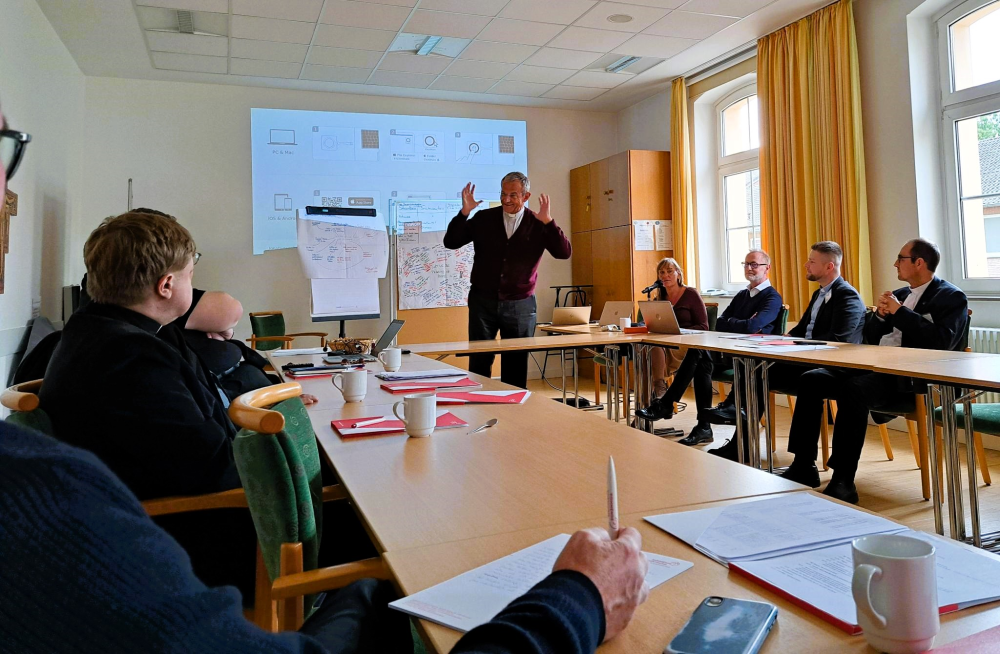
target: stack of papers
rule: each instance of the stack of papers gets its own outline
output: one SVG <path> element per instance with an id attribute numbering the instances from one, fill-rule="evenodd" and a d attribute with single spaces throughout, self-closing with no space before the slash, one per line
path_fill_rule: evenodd
<path id="1" fill-rule="evenodd" d="M 380 385 L 381 389 L 394 394 L 407 393 L 432 392 L 442 389 L 459 389 L 469 390 L 482 388 L 481 384 L 470 379 L 465 376 L 460 377 L 449 377 L 410 381 L 387 382 Z"/>
<path id="2" fill-rule="evenodd" d="M 311 347 L 313 348 L 281 349 L 273 350 L 269 353 L 273 357 L 277 357 L 298 356 L 305 355 L 324 354 L 326 353 L 326 349 L 322 347 Z"/>
<path id="3" fill-rule="evenodd" d="M 386 372 L 376 373 L 377 378 L 387 381 L 401 381 L 450 377 L 468 377 L 468 372 L 455 368 L 443 368 L 441 369 L 418 371 L 408 371 Z"/>
<path id="4" fill-rule="evenodd" d="M 775 498 L 687 512 L 649 516 L 646 520 L 742 575 L 748 577 L 851 634 L 861 633 L 851 590 L 853 571 L 851 540 L 861 536 L 884 533 L 901 534 L 927 540 L 935 546 L 938 575 L 938 598 L 941 612 L 945 613 L 1000 599 L 1000 557 L 980 550 L 973 550 L 943 538 L 910 530 L 886 519 L 806 493 L 794 493 Z"/>
<path id="5" fill-rule="evenodd" d="M 507 390 L 501 391 L 443 391 L 437 393 L 437 405 L 482 403 L 491 404 L 523 404 L 531 395 L 530 391 L 524 390 L 511 391 Z"/>
<path id="6" fill-rule="evenodd" d="M 342 438 L 347 438 L 405 432 L 405 424 L 392 414 L 388 415 L 336 420 L 330 421 L 333 427 Z M 446 410 L 438 410 L 435 429 L 443 429 L 463 427 L 467 427 L 468 423 Z M 362 426 L 355 427 L 356 423 Z"/>
<path id="7" fill-rule="evenodd" d="M 548 576 L 571 535 L 561 534 L 541 542 L 402 599 L 389 603 L 391 607 L 417 617 L 460 631 L 465 632 L 491 620 L 512 601 Z M 656 554 L 644 553 L 649 563 L 649 568 L 645 579 L 651 590 L 692 567 L 693 563 Z"/>

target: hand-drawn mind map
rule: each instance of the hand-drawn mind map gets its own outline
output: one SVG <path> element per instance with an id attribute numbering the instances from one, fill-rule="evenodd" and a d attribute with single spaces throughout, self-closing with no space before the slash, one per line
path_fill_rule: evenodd
<path id="1" fill-rule="evenodd" d="M 344 279 L 377 278 L 385 275 L 388 256 L 388 240 L 385 231 L 318 221 L 301 221 L 299 247 L 305 269 L 309 278 L 337 278 Z"/>
<path id="2" fill-rule="evenodd" d="M 399 309 L 414 309 L 465 306 L 471 284 L 470 278 L 475 250 L 471 243 L 458 250 L 449 250 L 443 246 L 444 231 L 420 232 L 419 223 L 407 223 L 397 238 L 397 254 L 399 301 Z"/>

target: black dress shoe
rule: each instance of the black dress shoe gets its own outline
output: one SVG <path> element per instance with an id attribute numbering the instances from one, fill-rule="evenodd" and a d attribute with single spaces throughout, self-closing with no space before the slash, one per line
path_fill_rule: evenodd
<path id="1" fill-rule="evenodd" d="M 803 464 L 796 464 L 794 463 L 780 475 L 781 478 L 814 488 L 820 487 L 821 483 L 817 467 L 815 463 Z"/>
<path id="2" fill-rule="evenodd" d="M 666 400 L 665 396 L 653 400 L 648 407 L 635 410 L 636 416 L 646 420 L 654 421 L 659 420 L 670 419 L 673 414 L 673 402 Z"/>
<path id="3" fill-rule="evenodd" d="M 712 442 L 714 439 L 711 427 L 706 425 L 698 425 L 692 429 L 688 436 L 678 441 L 681 444 L 689 446 Z"/>
<path id="4" fill-rule="evenodd" d="M 734 437 L 718 448 L 707 450 L 709 454 L 715 455 L 728 460 L 736 462 L 738 461 L 738 453 L 736 443 Z"/>
<path id="5" fill-rule="evenodd" d="M 832 479 L 823 492 L 823 494 L 850 504 L 857 504 L 859 500 L 859 496 L 855 485 L 852 481 L 836 479 Z"/>
<path id="6" fill-rule="evenodd" d="M 715 407 L 703 410 L 699 412 L 698 419 L 716 425 L 736 425 L 736 408 L 734 404 L 721 403 Z"/>

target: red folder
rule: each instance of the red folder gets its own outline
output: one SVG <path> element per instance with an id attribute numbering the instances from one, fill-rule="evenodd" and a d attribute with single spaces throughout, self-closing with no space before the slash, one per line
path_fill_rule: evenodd
<path id="1" fill-rule="evenodd" d="M 485 404 L 523 404 L 531 394 L 529 390 L 522 390 L 518 391 L 438 391 L 437 400 L 437 405 L 482 403 Z"/>
<path id="2" fill-rule="evenodd" d="M 1000 625 L 972 635 L 932 650 L 934 652 L 953 654 L 966 654 L 972 652 L 979 654 L 1000 654 Z"/>
<path id="3" fill-rule="evenodd" d="M 380 385 L 381 389 L 394 394 L 428 392 L 433 392 L 442 389 L 455 389 L 460 388 L 468 390 L 482 388 L 481 384 L 466 377 L 456 381 L 447 381 L 437 380 L 433 378 L 417 381 L 395 382 L 385 382 Z"/>
<path id="4" fill-rule="evenodd" d="M 356 437 L 376 435 L 405 433 L 405 425 L 393 415 L 387 416 L 373 416 L 336 420 L 331 421 L 331 425 L 341 438 L 346 439 Z M 468 423 L 462 420 L 450 412 L 444 410 L 437 418 L 435 429 L 442 429 L 467 427 Z M 384 421 L 361 427 L 352 427 L 352 425 L 376 418 L 384 418 Z"/>

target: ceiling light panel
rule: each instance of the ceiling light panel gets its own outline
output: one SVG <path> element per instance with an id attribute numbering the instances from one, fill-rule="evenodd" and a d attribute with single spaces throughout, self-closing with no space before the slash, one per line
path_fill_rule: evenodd
<path id="1" fill-rule="evenodd" d="M 472 78 L 445 76 L 441 76 L 432 83 L 429 88 L 437 90 L 447 91 L 470 92 L 481 93 L 486 91 L 496 84 L 498 80 L 492 79 Z"/>
<path id="2" fill-rule="evenodd" d="M 588 71 L 590 70 L 577 73 L 565 81 L 565 85 L 573 86 L 590 87 L 610 89 L 632 78 L 634 76 L 596 71 Z"/>
<path id="3" fill-rule="evenodd" d="M 406 24 L 406 32 L 433 35 L 472 39 L 476 37 L 490 21 L 490 17 L 453 13 L 429 11 L 418 9 Z"/>
<path id="4" fill-rule="evenodd" d="M 674 11 L 645 30 L 644 33 L 649 34 L 694 39 L 705 39 L 738 21 L 739 19 L 732 17 L 719 16 L 681 11 Z"/>
<path id="5" fill-rule="evenodd" d="M 178 27 L 178 16 L 176 10 L 156 7 L 136 7 L 140 26 L 145 29 L 177 31 Z M 197 12 L 191 12 L 194 25 L 195 32 L 223 36 L 228 35 L 228 15 L 219 13 Z"/>
<path id="6" fill-rule="evenodd" d="M 298 78 L 302 65 L 298 63 L 254 60 L 248 59 L 230 59 L 229 74 L 236 75 L 262 77 L 287 78 Z"/>
<path id="7" fill-rule="evenodd" d="M 359 68 L 374 68 L 382 58 L 383 52 L 377 51 L 313 46 L 310 50 L 307 59 L 307 63 L 320 65 Z"/>
<path id="8" fill-rule="evenodd" d="M 446 71 L 448 75 L 455 76 L 501 79 L 515 68 L 515 64 L 492 62 L 486 62 L 458 59 L 453 62 Z"/>
<path id="9" fill-rule="evenodd" d="M 270 0 L 232 0 L 232 14 L 300 21 L 316 22 L 320 14 L 323 4 L 323 0 L 284 0 L 277 2 Z"/>
<path id="10" fill-rule="evenodd" d="M 608 2 L 601 2 L 585 15 L 574 23 L 575 26 L 626 32 L 637 33 L 648 27 L 665 16 L 669 10 Z M 624 20 L 630 16 L 632 20 Z M 618 20 L 608 20 L 614 17 Z"/>
<path id="11" fill-rule="evenodd" d="M 531 97 L 538 97 L 542 95 L 553 88 L 552 85 L 517 81 L 501 81 L 492 88 L 488 93 L 497 94 Z"/>
<path id="12" fill-rule="evenodd" d="M 500 11 L 507 4 L 507 0 L 422 0 L 420 4 L 421 9 L 488 16 L 492 17 L 497 15 Z"/>
<path id="13" fill-rule="evenodd" d="M 395 32 L 380 30 L 373 30 L 323 24 L 319 24 L 316 29 L 315 45 L 370 50 L 384 52 L 390 45 L 396 36 Z"/>
<path id="14" fill-rule="evenodd" d="M 375 70 L 367 84 L 394 87 L 419 88 L 426 88 L 436 77 L 435 75 L 425 74 L 406 73 L 387 71 L 381 71 Z"/>
<path id="15" fill-rule="evenodd" d="M 448 67 L 452 60 L 446 57 L 432 55 L 420 56 L 412 54 L 394 53 L 385 55 L 377 70 L 384 71 L 411 72 L 416 73 L 440 74 Z"/>
<path id="16" fill-rule="evenodd" d="M 229 9 L 228 4 L 228 0 L 137 0 L 137 5 L 196 11 L 201 11 L 221 13 L 228 13 Z"/>
<path id="17" fill-rule="evenodd" d="M 497 42 L 507 42 L 528 45 L 541 46 L 548 42 L 564 28 L 560 25 L 545 23 L 497 18 L 493 20 L 480 36 L 479 39 Z"/>
<path id="18" fill-rule="evenodd" d="M 679 8 L 685 11 L 743 18 L 771 3 L 775 0 L 690 0 Z"/>
<path id="19" fill-rule="evenodd" d="M 146 34 L 149 50 L 154 51 L 159 51 L 224 57 L 228 55 L 228 39 L 224 37 L 193 34 L 181 34 L 174 32 L 148 30 Z"/>
<path id="20" fill-rule="evenodd" d="M 539 47 L 535 46 L 474 40 L 458 56 L 463 59 L 510 63 L 521 63 L 537 51 Z"/>
<path id="21" fill-rule="evenodd" d="M 404 33 L 397 35 L 389 47 L 389 51 L 416 52 L 426 44 L 431 35 Z M 433 38 L 439 39 L 432 49 L 433 54 L 454 58 L 464 51 L 471 41 L 470 39 L 459 39 L 451 37 L 440 37 L 434 36 Z"/>
<path id="22" fill-rule="evenodd" d="M 504 78 L 505 80 L 520 81 L 548 84 L 557 84 L 565 80 L 573 74 L 572 70 L 556 68 L 541 67 L 526 65 L 522 65 L 515 69 Z"/>
<path id="23" fill-rule="evenodd" d="M 152 52 L 151 57 L 154 67 L 158 69 L 224 74 L 227 72 L 227 59 L 223 57 L 216 57 L 175 53 L 159 52 Z"/>
<path id="24" fill-rule="evenodd" d="M 658 36 L 646 34 L 640 34 L 633 37 L 623 44 L 612 51 L 616 53 L 641 56 L 659 57 L 664 59 L 668 59 L 697 43 L 698 40 Z"/>
<path id="25" fill-rule="evenodd" d="M 305 44 L 309 44 L 316 26 L 312 23 L 243 16 L 231 16 L 231 35 L 236 38 L 240 38 Z"/>
<path id="26" fill-rule="evenodd" d="M 345 26 L 393 31 L 398 31 L 406 20 L 410 13 L 411 8 L 375 4 L 346 0 L 326 0 L 320 22 Z"/>
<path id="27" fill-rule="evenodd" d="M 630 33 L 573 26 L 567 28 L 547 45 L 553 47 L 577 50 L 598 51 L 602 53 L 607 52 L 620 45 L 630 38 Z"/>
<path id="28" fill-rule="evenodd" d="M 602 53 L 598 52 L 579 51 L 545 47 L 527 59 L 525 63 L 533 65 L 578 70 L 586 67 L 596 60 L 601 57 Z"/>
<path id="29" fill-rule="evenodd" d="M 587 101 L 591 100 L 607 92 L 607 89 L 597 88 L 574 87 L 562 85 L 554 88 L 543 95 L 543 97 L 549 98 L 570 100 Z"/>
<path id="30" fill-rule="evenodd" d="M 365 69 L 341 67 L 331 67 L 327 66 L 306 64 L 303 68 L 301 75 L 302 79 L 321 81 L 360 84 L 364 84 L 372 72 L 372 69 Z"/>
<path id="31" fill-rule="evenodd" d="M 503 18 L 568 25 L 592 8 L 597 3 L 591 0 L 565 0 L 544 2 L 536 0 L 510 0 L 499 16 Z"/>
<path id="32" fill-rule="evenodd" d="M 307 45 L 240 39 L 230 39 L 230 55 L 235 58 L 268 60 L 300 63 L 304 61 L 308 49 Z"/>

